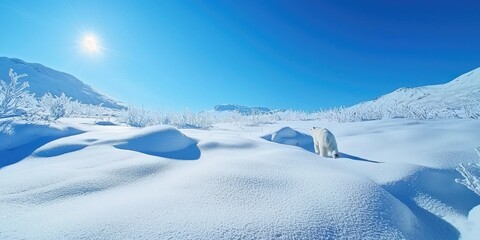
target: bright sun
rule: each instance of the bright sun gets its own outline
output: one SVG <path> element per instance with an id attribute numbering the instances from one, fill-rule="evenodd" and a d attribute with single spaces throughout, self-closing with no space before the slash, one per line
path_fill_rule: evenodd
<path id="1" fill-rule="evenodd" d="M 82 43 L 83 49 L 89 53 L 97 53 L 100 51 L 100 47 L 99 43 L 97 39 L 94 35 L 85 35 L 82 40 Z"/>

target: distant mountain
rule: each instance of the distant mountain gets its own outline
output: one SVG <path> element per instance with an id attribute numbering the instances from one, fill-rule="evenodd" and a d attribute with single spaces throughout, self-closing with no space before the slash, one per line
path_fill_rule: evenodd
<path id="1" fill-rule="evenodd" d="M 28 88 L 29 92 L 34 93 L 37 98 L 41 97 L 46 93 L 59 96 L 63 92 L 66 96 L 83 103 L 97 105 L 102 104 L 102 106 L 115 109 L 125 108 L 121 103 L 111 98 L 101 94 L 72 75 L 49 68 L 37 63 L 28 63 L 22 60 L 14 58 L 0 57 L 0 79 L 6 81 L 10 80 L 8 73 L 10 68 L 19 74 L 27 73 L 29 77 L 22 78 L 18 81 L 27 81 L 31 87 Z"/>
<path id="2" fill-rule="evenodd" d="M 276 111 L 278 110 L 273 110 L 269 108 L 265 107 L 250 107 L 238 105 L 230 104 L 220 104 L 222 105 L 217 105 L 214 107 L 214 111 L 219 112 L 237 111 L 238 112 L 243 115 L 261 114 L 266 113 L 271 113 Z"/>
<path id="3" fill-rule="evenodd" d="M 392 108 L 404 106 L 412 109 L 420 107 L 428 111 L 446 111 L 455 112 L 462 114 L 467 109 L 472 108 L 477 109 L 480 104 L 480 67 L 456 78 L 448 83 L 442 84 L 410 88 L 401 88 L 382 96 L 375 100 L 360 103 L 350 108 L 365 108 L 386 110 Z"/>

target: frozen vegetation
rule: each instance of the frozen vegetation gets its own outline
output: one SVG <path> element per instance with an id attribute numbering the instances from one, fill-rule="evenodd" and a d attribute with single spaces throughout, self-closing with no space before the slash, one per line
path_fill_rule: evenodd
<path id="1" fill-rule="evenodd" d="M 376 100 L 362 103 L 349 107 L 334 108 L 315 112 L 310 112 L 291 110 L 272 110 L 267 108 L 255 107 L 251 108 L 235 105 L 217 105 L 213 111 L 194 112 L 186 110 L 184 111 L 170 112 L 150 110 L 133 106 L 124 107 L 120 109 L 108 107 L 111 101 L 101 102 L 97 105 L 87 104 L 62 92 L 57 95 L 48 92 L 41 96 L 36 96 L 30 92 L 29 81 L 35 78 L 24 74 L 18 75 L 10 69 L 9 75 L 10 79 L 1 81 L 0 102 L 0 118 L 16 116 L 31 119 L 55 120 L 61 117 L 79 117 L 96 118 L 100 121 L 112 121 L 118 124 L 125 124 L 137 127 L 142 127 L 163 124 L 172 125 L 181 128 L 197 128 L 206 129 L 217 123 L 230 123 L 251 126 L 274 123 L 280 121 L 315 120 L 338 122 L 353 122 L 370 120 L 391 119 L 400 118 L 421 120 L 432 119 L 480 119 L 480 69 L 476 69 L 445 84 L 407 89 L 403 88 L 381 97 Z"/>

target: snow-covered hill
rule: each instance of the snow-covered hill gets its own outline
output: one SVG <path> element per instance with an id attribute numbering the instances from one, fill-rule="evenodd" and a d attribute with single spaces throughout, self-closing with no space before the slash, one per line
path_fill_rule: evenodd
<path id="1" fill-rule="evenodd" d="M 457 114 L 463 114 L 466 109 L 479 106 L 480 104 L 480 68 L 476 69 L 464 74 L 449 82 L 444 84 L 426 86 L 411 88 L 401 88 L 382 96 L 375 100 L 361 103 L 352 107 L 368 107 L 376 109 L 387 109 L 402 106 L 413 108 L 422 107 L 420 108 L 435 111 L 441 111 L 446 110 L 454 112 Z"/>
<path id="2" fill-rule="evenodd" d="M 36 63 L 28 63 L 22 60 L 13 58 L 0 57 L 0 80 L 9 81 L 8 72 L 11 69 L 20 74 L 25 73 L 29 76 L 18 81 L 28 81 L 30 86 L 28 89 L 31 93 L 35 93 L 35 97 L 41 97 L 46 93 L 59 96 L 62 92 L 73 99 L 83 103 L 97 105 L 102 104 L 103 107 L 118 109 L 124 108 L 121 103 L 111 98 L 101 94 L 72 75 L 55 70 Z"/>

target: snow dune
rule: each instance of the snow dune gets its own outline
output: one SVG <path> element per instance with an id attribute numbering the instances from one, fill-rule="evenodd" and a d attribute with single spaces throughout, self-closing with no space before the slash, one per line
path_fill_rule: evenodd
<path id="1" fill-rule="evenodd" d="M 99 125 L 67 121 L 62 124 L 65 133 L 38 146 L 27 157 L 0 169 L 0 239 L 96 239 L 105 238 L 128 239 L 319 239 L 457 239 L 468 227 L 468 216 L 476 217 L 471 210 L 480 203 L 480 197 L 454 181 L 461 176 L 454 169 L 458 164 L 479 161 L 473 147 L 479 145 L 480 127 L 479 121 L 459 120 L 425 121 L 389 120 L 356 123 L 288 122 L 254 127 L 224 126 L 207 131 L 194 129 L 180 131 L 169 126 L 155 126 L 143 129 L 121 126 Z M 335 134 L 342 153 L 340 159 L 324 158 L 312 153 L 313 144 L 307 133 L 312 126 L 325 126 Z M 0 143 L 24 146 L 2 135 Z M 9 154 L 24 150 L 10 147 Z M 6 154 L 4 146 L 0 154 Z"/>
<path id="2" fill-rule="evenodd" d="M 29 156 L 34 150 L 43 145 L 56 139 L 71 135 L 80 134 L 82 131 L 74 128 L 61 126 L 53 124 L 49 125 L 50 126 L 30 123 L 17 123 L 6 120 L 2 120 L 0 123 L 0 168 L 13 164 Z"/>
<path id="3" fill-rule="evenodd" d="M 196 145 L 196 141 L 186 136 L 176 129 L 172 127 L 156 126 L 152 126 L 135 132 L 134 135 L 130 136 L 123 140 L 124 142 L 113 145 L 118 148 L 135 151 L 156 156 L 178 159 L 192 160 L 200 158 L 200 151 Z"/>
<path id="4" fill-rule="evenodd" d="M 261 137 L 269 141 L 289 145 L 298 146 L 303 148 L 308 151 L 313 152 L 314 152 L 314 148 L 313 141 L 312 137 L 309 135 L 295 130 L 289 127 L 284 127 L 280 129 L 271 134 L 266 135 Z"/>

